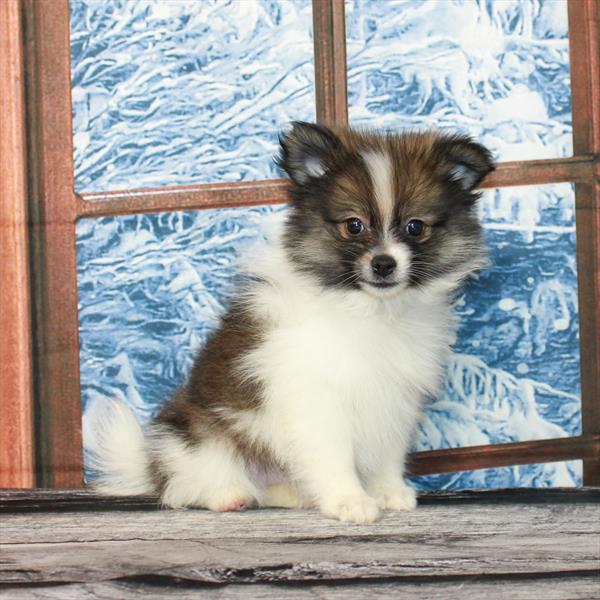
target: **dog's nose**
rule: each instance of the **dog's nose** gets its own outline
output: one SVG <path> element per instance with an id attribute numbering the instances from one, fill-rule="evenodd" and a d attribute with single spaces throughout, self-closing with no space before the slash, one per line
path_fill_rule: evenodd
<path id="1" fill-rule="evenodd" d="M 375 274 L 383 278 L 384 278 L 391 274 L 395 269 L 397 265 L 396 261 L 392 256 L 386 255 L 377 255 L 372 259 L 371 264 L 372 269 Z"/>

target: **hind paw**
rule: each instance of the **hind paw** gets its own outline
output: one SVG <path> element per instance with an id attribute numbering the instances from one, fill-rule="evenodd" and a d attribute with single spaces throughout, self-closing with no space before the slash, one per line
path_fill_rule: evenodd
<path id="1" fill-rule="evenodd" d="M 205 506 L 210 510 L 217 512 L 229 512 L 238 511 L 253 506 L 254 502 L 252 495 L 238 491 L 226 491 L 224 490 L 213 495 Z"/>

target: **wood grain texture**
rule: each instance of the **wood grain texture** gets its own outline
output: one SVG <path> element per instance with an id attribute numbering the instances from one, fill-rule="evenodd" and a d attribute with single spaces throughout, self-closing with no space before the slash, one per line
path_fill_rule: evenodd
<path id="1" fill-rule="evenodd" d="M 29 488 L 34 486 L 33 414 L 31 339 L 31 302 L 29 288 L 29 263 L 25 112 L 24 73 L 24 51 L 22 41 L 22 4 L 20 0 L 0 1 L 0 263 L 2 270 L 0 286 L 0 399 L 2 405 L 0 419 L 0 487 L 14 487 Z"/>
<path id="2" fill-rule="evenodd" d="M 14 514 L 26 512 L 71 512 L 144 511 L 161 510 L 157 496 L 123 496 L 115 497 L 99 495 L 90 488 L 68 490 L 38 489 L 34 491 L 22 490 L 0 490 L 0 514 Z M 419 506 L 440 505 L 491 504 L 495 505 L 510 504 L 563 504 L 600 503 L 600 488 L 514 488 L 512 489 L 487 489 L 456 491 L 443 491 L 429 492 L 419 495 Z"/>
<path id="3" fill-rule="evenodd" d="M 507 443 L 494 445 L 469 446 L 460 448 L 444 449 L 414 453 L 409 456 L 408 471 L 414 475 L 425 475 L 444 472 L 454 472 L 477 469 L 524 464 L 533 464 L 577 459 L 598 460 L 600 456 L 600 435 L 591 434 L 589 435 L 564 438 Z"/>
<path id="4" fill-rule="evenodd" d="M 573 151 L 575 155 L 598 153 L 600 149 L 600 36 L 599 28 L 600 18 L 600 3 L 596 0 L 569 0 L 568 5 L 569 31 L 569 45 L 573 126 Z"/>
<path id="5" fill-rule="evenodd" d="M 491 580 L 535 583 L 550 578 L 589 581 L 598 574 L 600 522 L 600 504 L 597 499 L 575 504 L 549 502 L 486 504 L 433 503 L 421 506 L 413 513 L 386 513 L 378 523 L 367 526 L 342 524 L 309 511 L 263 510 L 224 514 L 190 510 L 149 511 L 39 512 L 4 515 L 1 539 L 0 583 L 10 590 L 33 590 L 27 585 L 78 584 L 112 584 L 196 587 L 202 585 L 286 584 L 307 585 L 366 583 L 404 585 L 426 584 L 443 586 L 455 581 Z"/>
<path id="6" fill-rule="evenodd" d="M 77 283 L 75 236 L 76 202 L 73 190 L 73 160 L 70 85 L 69 0 L 25 0 L 28 91 L 29 152 L 32 228 L 31 232 L 33 299 L 33 313 L 37 484 L 43 486 L 74 487 L 83 485 L 78 330 Z"/>
<path id="7" fill-rule="evenodd" d="M 159 188 L 106 192 L 82 193 L 78 194 L 78 214 L 79 218 L 184 210 L 197 210 L 215 208 L 251 206 L 269 204 L 281 204 L 287 201 L 287 181 L 282 179 L 248 182 L 202 184 L 183 186 L 167 186 Z"/>
<path id="8" fill-rule="evenodd" d="M 575 154 L 589 154 L 595 157 L 594 173 L 584 182 L 577 183 L 575 187 L 580 338 L 580 350 L 582 405 L 582 429 L 584 434 L 600 434 L 600 180 L 598 176 L 600 147 L 600 3 L 596 0 L 571 0 L 568 5 L 569 11 L 569 31 L 573 126 L 573 146 Z M 584 460 L 584 482 L 588 485 L 600 485 L 600 458 Z"/>
<path id="9" fill-rule="evenodd" d="M 185 582 L 165 582 L 123 581 L 45 586 L 8 586 L 0 589 L 0 598 L 15 600 L 128 600 L 133 599 L 158 600 L 175 598 L 179 600 L 196 600 L 200 598 L 208 600 L 275 600 L 292 598 L 298 600 L 368 600 L 410 598 L 435 600 L 493 598 L 528 600 L 573 600 L 597 598 L 600 585 L 600 576 L 593 574 L 567 574 L 547 577 L 527 575 L 523 580 L 500 576 L 490 578 L 474 577 L 464 577 L 441 580 L 422 578 L 416 582 L 407 579 L 366 583 L 362 581 L 342 582 L 317 582 L 303 585 L 285 584 L 207 585 Z"/>
<path id="10" fill-rule="evenodd" d="M 77 214 L 79 218 L 184 210 L 196 210 L 212 208 L 236 207 L 283 203 L 287 202 L 287 181 L 281 179 L 250 182 L 203 184 L 183 186 L 167 186 L 158 188 L 104 192 L 82 193 L 78 194 Z M 566 158 L 508 162 L 499 164 L 497 169 L 483 182 L 482 188 L 487 188 L 556 183 L 569 181 L 584 182 L 589 180 L 593 173 L 594 159 L 590 156 Z"/>
<path id="11" fill-rule="evenodd" d="M 346 42 L 345 25 L 345 7 L 344 0 L 313 0 L 313 31 L 315 75 L 316 113 L 318 123 L 331 126 L 343 126 L 348 124 L 347 83 Z"/>

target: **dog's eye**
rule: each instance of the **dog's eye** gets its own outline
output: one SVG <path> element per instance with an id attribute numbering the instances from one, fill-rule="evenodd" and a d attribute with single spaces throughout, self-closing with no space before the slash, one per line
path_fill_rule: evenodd
<path id="1" fill-rule="evenodd" d="M 364 231 L 365 227 L 361 220 L 357 218 L 351 218 L 347 219 L 345 223 L 347 232 L 353 236 L 358 235 Z"/>
<path id="2" fill-rule="evenodd" d="M 424 222 L 418 219 L 412 219 L 406 224 L 405 229 L 406 233 L 412 237 L 418 238 L 424 234 L 426 226 Z"/>

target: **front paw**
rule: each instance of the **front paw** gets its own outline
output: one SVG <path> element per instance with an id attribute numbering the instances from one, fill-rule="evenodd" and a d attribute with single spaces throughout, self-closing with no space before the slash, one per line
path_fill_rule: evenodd
<path id="1" fill-rule="evenodd" d="M 360 523 L 373 523 L 379 518 L 379 509 L 377 501 L 373 498 L 365 494 L 356 494 L 333 499 L 329 499 L 321 502 L 321 511 L 327 516 L 338 519 L 343 522 Z"/>
<path id="2" fill-rule="evenodd" d="M 384 509 L 396 511 L 411 511 L 415 509 L 417 505 L 417 496 L 415 490 L 403 482 L 398 482 L 393 484 L 381 485 L 374 489 L 373 492 L 376 498 L 380 507 Z"/>

